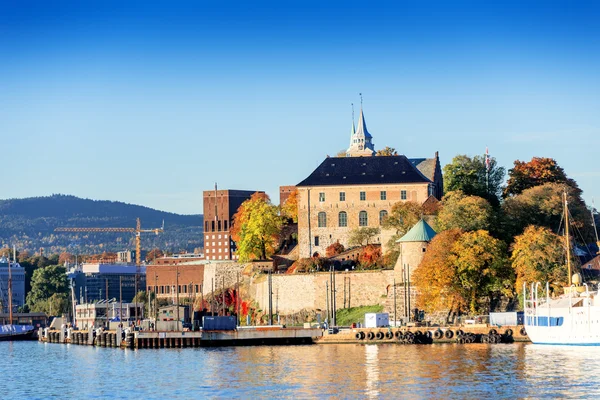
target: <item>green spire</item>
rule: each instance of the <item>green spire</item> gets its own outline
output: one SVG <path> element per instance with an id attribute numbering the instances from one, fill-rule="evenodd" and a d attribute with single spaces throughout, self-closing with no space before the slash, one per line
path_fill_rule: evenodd
<path id="1" fill-rule="evenodd" d="M 422 219 L 418 223 L 413 226 L 404 236 L 396 242 L 430 242 L 436 234 L 433 228 L 429 225 Z"/>

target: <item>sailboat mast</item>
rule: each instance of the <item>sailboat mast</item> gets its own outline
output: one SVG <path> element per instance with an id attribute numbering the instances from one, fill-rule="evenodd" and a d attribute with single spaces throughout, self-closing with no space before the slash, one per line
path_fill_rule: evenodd
<path id="1" fill-rule="evenodd" d="M 568 208 L 567 195 L 566 190 L 563 194 L 564 200 L 565 225 L 565 236 L 566 246 L 567 258 L 568 280 L 568 286 L 570 287 L 572 283 L 571 259 L 570 248 L 569 224 L 568 215 L 569 217 Z"/>
<path id="2" fill-rule="evenodd" d="M 9 320 L 9 325 L 12 325 L 13 321 L 12 299 L 12 277 L 11 266 L 10 257 L 8 260 L 8 298 Z"/>
<path id="3" fill-rule="evenodd" d="M 596 245 L 598 246 L 598 250 L 597 254 L 600 254 L 600 240 L 599 240 L 597 228 L 595 219 L 594 214 L 595 207 L 593 199 L 592 198 L 592 203 L 591 214 L 592 222 L 596 239 Z"/>

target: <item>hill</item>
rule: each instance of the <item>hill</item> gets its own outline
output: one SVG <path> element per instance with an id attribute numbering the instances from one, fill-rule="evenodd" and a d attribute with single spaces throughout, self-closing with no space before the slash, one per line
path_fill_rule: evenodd
<path id="1" fill-rule="evenodd" d="M 58 227 L 135 227 L 137 218 L 141 219 L 142 227 L 146 229 L 160 227 L 164 220 L 165 232 L 158 235 L 148 234 L 142 235 L 142 249 L 158 248 L 169 251 L 192 250 L 203 245 L 203 215 L 181 215 L 152 209 L 147 207 L 120 202 L 84 199 L 68 195 L 51 195 L 53 196 L 0 200 L 0 247 L 14 244 L 21 250 L 36 251 L 43 247 L 46 253 L 58 253 L 64 251 L 80 254 L 89 254 L 130 249 L 134 249 L 133 235 L 129 233 L 57 233 L 53 230 Z"/>

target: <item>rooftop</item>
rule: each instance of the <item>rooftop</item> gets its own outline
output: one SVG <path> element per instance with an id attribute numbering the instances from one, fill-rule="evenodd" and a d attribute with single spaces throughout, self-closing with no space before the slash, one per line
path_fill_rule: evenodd
<path id="1" fill-rule="evenodd" d="M 397 156 L 348 157 L 331 157 L 327 158 L 304 180 L 297 185 L 298 187 L 315 186 L 356 185 L 373 184 L 410 183 L 427 183 L 431 181 L 415 168 L 411 162 L 403 155 Z"/>
<path id="2" fill-rule="evenodd" d="M 422 218 L 418 223 L 413 226 L 404 236 L 396 242 L 430 242 L 436 234 L 432 227 L 426 223 Z"/>

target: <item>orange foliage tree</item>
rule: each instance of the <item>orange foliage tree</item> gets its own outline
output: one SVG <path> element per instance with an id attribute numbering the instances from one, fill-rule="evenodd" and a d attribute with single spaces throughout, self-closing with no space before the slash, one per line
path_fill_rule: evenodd
<path id="1" fill-rule="evenodd" d="M 516 160 L 513 168 L 508 171 L 508 179 L 506 187 L 503 194 L 506 197 L 518 194 L 529 188 L 548 183 L 560 183 L 565 184 L 574 189 L 577 196 L 580 196 L 581 192 L 576 182 L 572 179 L 568 178 L 563 168 L 560 167 L 555 160 L 551 158 L 533 157 L 531 161 L 527 162 Z"/>
<path id="2" fill-rule="evenodd" d="M 460 294 L 456 286 L 455 276 L 456 274 L 455 267 L 450 261 L 451 250 L 455 243 L 463 233 L 460 229 L 451 229 L 437 234 L 430 243 L 421 263 L 414 271 L 412 275 L 413 282 L 419 290 L 419 295 L 417 298 L 417 307 L 429 312 L 445 310 L 456 313 L 465 308 L 466 304 L 465 300 Z"/>
<path id="3" fill-rule="evenodd" d="M 360 253 L 358 259 L 361 268 L 366 269 L 372 269 L 376 268 L 380 266 L 382 262 L 382 256 L 381 247 L 371 244 L 364 247 Z"/>
<path id="4" fill-rule="evenodd" d="M 334 242 L 336 243 L 333 243 L 326 248 L 326 257 L 332 257 L 337 255 L 341 253 L 345 250 L 344 246 L 338 241 Z"/>
<path id="5" fill-rule="evenodd" d="M 298 223 L 298 191 L 296 188 L 289 196 L 281 207 L 281 215 L 286 218 L 291 219 L 294 223 Z"/>

